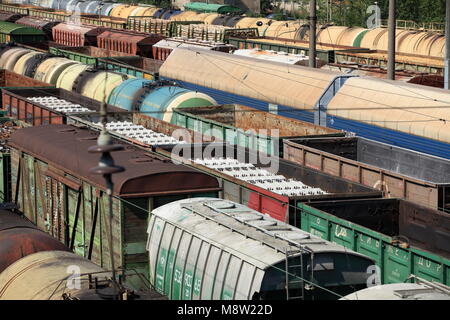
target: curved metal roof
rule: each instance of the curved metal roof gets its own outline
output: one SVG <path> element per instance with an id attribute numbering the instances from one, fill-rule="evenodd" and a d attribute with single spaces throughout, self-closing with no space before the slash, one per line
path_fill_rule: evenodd
<path id="1" fill-rule="evenodd" d="M 44 35 L 44 34 L 41 30 L 17 24 L 8 22 L 0 22 L 0 33 L 7 34 L 21 34 L 25 35 L 32 34 Z"/>
<path id="2" fill-rule="evenodd" d="M 313 109 L 324 91 L 339 74 L 335 72 L 298 66 L 293 66 L 281 63 L 272 62 L 224 53 L 199 49 L 187 49 L 175 48 L 160 69 L 161 76 L 183 81 L 240 95 L 280 105 L 288 106 L 300 109 Z"/>
<path id="3" fill-rule="evenodd" d="M 347 80 L 347 81 L 328 105 L 328 114 L 369 124 L 449 143 L 450 143 L 450 94 L 446 90 L 395 81 L 384 80 L 366 77 L 355 77 Z"/>
<path id="4" fill-rule="evenodd" d="M 245 206 L 226 200 L 211 198 L 193 198 L 170 203 L 152 211 L 153 215 L 205 240 L 260 268 L 264 270 L 285 260 L 287 250 L 294 250 L 304 246 L 315 253 L 324 252 L 334 252 L 363 257 L 365 256 L 325 240 L 287 224 L 274 219 L 267 215 L 260 213 Z M 152 226 L 150 223 L 148 232 L 150 235 Z"/>
<path id="5" fill-rule="evenodd" d="M 429 286 L 425 284 L 411 283 L 396 283 L 394 284 L 389 284 L 371 287 L 366 289 L 364 289 L 348 295 L 339 300 L 450 300 L 450 293 Z M 450 287 L 446 289 L 450 292 Z"/>
<path id="6" fill-rule="evenodd" d="M 151 153 L 142 151 L 130 145 L 124 144 L 125 151 L 114 152 L 113 156 L 116 164 L 125 168 L 124 172 L 113 175 L 114 189 L 114 194 L 121 196 L 138 196 L 161 195 L 170 192 L 186 192 L 217 189 L 220 187 L 216 178 L 194 170 L 182 165 L 176 165 L 169 160 L 163 159 Z M 105 189 L 104 178 L 100 175 L 91 174 L 89 170 L 94 167 L 98 166 L 100 155 L 96 153 L 89 153 L 88 148 L 97 144 L 98 133 L 84 128 L 79 128 L 68 125 L 48 125 L 44 126 L 31 127 L 18 130 L 11 136 L 10 145 L 15 148 L 38 158 L 90 183 Z M 117 140 L 112 143 L 119 143 Z"/>

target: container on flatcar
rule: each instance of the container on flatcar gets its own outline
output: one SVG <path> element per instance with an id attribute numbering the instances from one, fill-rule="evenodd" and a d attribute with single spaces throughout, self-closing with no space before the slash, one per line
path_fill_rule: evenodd
<path id="1" fill-rule="evenodd" d="M 110 267 L 110 256 L 104 217 L 107 210 L 107 198 L 105 180 L 101 175 L 92 175 L 89 170 L 98 165 L 99 155 L 88 152 L 88 148 L 97 144 L 98 133 L 84 128 L 65 125 L 48 125 L 25 128 L 17 131 L 10 137 L 13 197 L 23 210 L 26 217 L 39 226 L 48 215 L 49 232 L 80 255 L 90 259 L 105 268 Z M 136 289 L 146 286 L 143 277 L 148 279 L 148 256 L 145 249 L 147 220 L 151 210 L 172 201 L 192 197 L 216 196 L 221 189 L 216 178 L 182 165 L 177 165 L 154 154 L 142 151 L 128 144 L 124 144 L 125 150 L 113 153 L 115 162 L 124 167 L 125 171 L 114 175 L 113 202 L 113 223 L 114 259 L 117 267 L 121 266 L 125 271 L 125 282 Z M 37 203 L 32 208 L 26 203 Z M 115 138 L 112 143 L 120 143 Z"/>
<path id="2" fill-rule="evenodd" d="M 232 146 L 220 143 L 199 145 L 197 141 L 196 144 L 181 144 L 177 146 L 160 146 L 151 148 L 165 157 L 191 165 L 220 179 L 224 190 L 221 197 L 233 201 L 246 205 L 255 210 L 265 213 L 278 220 L 288 222 L 295 214 L 297 204 L 304 202 L 346 199 L 377 198 L 383 196 L 380 191 L 309 168 L 272 156 L 236 146 Z M 294 184 L 303 184 L 300 188 Z M 263 174 L 259 170 L 264 170 Z"/>
<path id="3" fill-rule="evenodd" d="M 153 210 L 149 221 L 147 246 L 150 262 L 150 283 L 160 292 L 175 300 L 214 300 L 289 299 L 293 297 L 304 300 L 335 300 L 349 292 L 353 292 L 367 286 L 368 270 L 373 264 L 372 259 L 271 218 L 237 203 L 219 199 L 203 199 L 182 200 L 174 202 Z M 178 279 L 190 279 L 185 282 Z"/>
<path id="4" fill-rule="evenodd" d="M 379 276 L 382 283 L 393 283 L 404 282 L 410 274 L 448 285 L 450 284 L 450 249 L 448 245 L 450 238 L 450 218 L 448 214 L 418 205 L 408 201 L 396 199 L 366 199 L 323 202 L 300 203 L 293 224 L 322 238 L 344 246 L 374 259 L 380 268 Z"/>
<path id="5" fill-rule="evenodd" d="M 233 145 L 237 145 L 269 154 L 270 155 L 277 155 L 282 154 L 283 148 L 283 141 L 292 137 L 309 136 L 345 136 L 344 132 L 324 127 L 317 126 L 307 122 L 287 118 L 272 113 L 262 112 L 256 109 L 239 105 L 223 105 L 217 106 L 188 108 L 188 107 L 173 109 L 172 123 L 202 133 L 208 132 L 210 136 L 214 136 Z M 277 109 L 272 111 L 276 113 Z"/>
<path id="6" fill-rule="evenodd" d="M 411 201 L 440 210 L 450 210 L 450 204 L 450 160 L 432 156 L 422 153 L 359 137 L 328 138 L 324 137 L 311 139 L 292 139 L 284 141 L 284 158 L 291 161 L 334 175 L 378 189 L 384 192 L 387 197 L 404 198 Z"/>
<path id="7" fill-rule="evenodd" d="M 97 42 L 97 36 L 106 30 L 106 28 L 97 26 L 82 26 L 74 24 L 66 23 L 61 23 L 53 27 L 52 31 L 53 41 L 59 44 L 68 46 L 72 46 L 76 47 L 89 45 L 96 46 Z"/>

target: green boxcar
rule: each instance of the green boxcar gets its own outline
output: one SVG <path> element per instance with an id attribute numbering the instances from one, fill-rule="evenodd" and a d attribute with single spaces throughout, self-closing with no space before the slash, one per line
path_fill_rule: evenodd
<path id="1" fill-rule="evenodd" d="M 383 284 L 404 282 L 412 274 L 428 280 L 450 285 L 450 219 L 450 215 L 403 200 L 392 199 L 341 201 L 315 203 L 299 203 L 297 214 L 291 223 L 306 231 L 341 245 L 370 257 L 375 260 L 381 271 L 380 279 Z"/>
<path id="2" fill-rule="evenodd" d="M 8 5 L 4 4 L 0 4 L 0 11 L 7 12 L 16 13 L 18 14 L 29 15 L 29 9 L 27 8 L 15 6 Z"/>
<path id="3" fill-rule="evenodd" d="M 105 184 L 102 176 L 90 174 L 83 169 L 97 166 L 100 155 L 88 154 L 88 148 L 96 143 L 98 133 L 84 129 L 66 125 L 50 125 L 26 128 L 16 131 L 11 138 L 11 162 L 12 198 L 24 215 L 40 228 L 57 238 L 68 246 L 78 254 L 90 259 L 105 268 L 110 268 L 108 196 L 105 191 Z M 148 281 L 148 256 L 145 248 L 147 239 L 148 213 L 153 209 L 172 201 L 192 197 L 216 197 L 220 189 L 217 179 L 184 166 L 178 166 L 155 155 L 128 145 L 126 152 L 113 153 L 116 162 L 126 168 L 125 172 L 114 176 L 112 233 L 115 266 L 124 269 L 124 280 L 135 289 L 145 288 Z M 59 150 L 60 156 L 57 160 L 51 150 Z M 47 161 L 54 158 L 55 162 Z"/>
<path id="4" fill-rule="evenodd" d="M 12 23 L 8 22 L 0 22 L 0 42 L 3 43 L 9 42 L 24 43 L 24 44 L 31 43 L 38 43 L 46 41 L 46 37 L 45 33 L 41 30 Z"/>

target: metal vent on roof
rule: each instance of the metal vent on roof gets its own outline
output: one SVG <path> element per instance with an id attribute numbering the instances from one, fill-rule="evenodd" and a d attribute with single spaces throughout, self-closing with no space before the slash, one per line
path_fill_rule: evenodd
<path id="1" fill-rule="evenodd" d="M 268 227 L 272 226 L 276 226 L 277 224 L 277 222 L 276 221 L 264 220 L 252 220 L 254 221 L 250 221 L 247 223 L 253 226 L 266 229 Z"/>
<path id="2" fill-rule="evenodd" d="M 236 207 L 235 204 L 228 201 L 209 201 L 211 202 L 207 202 L 207 205 L 215 209 L 231 209 Z"/>
<path id="3" fill-rule="evenodd" d="M 288 231 L 286 232 L 273 232 L 274 235 L 282 239 L 284 239 L 294 241 L 308 239 L 311 237 L 309 235 L 298 231 Z"/>
<path id="4" fill-rule="evenodd" d="M 242 213 L 244 214 L 239 214 L 234 216 L 234 218 L 240 221 L 248 221 L 257 220 L 261 220 L 264 218 L 260 215 L 251 213 Z"/>

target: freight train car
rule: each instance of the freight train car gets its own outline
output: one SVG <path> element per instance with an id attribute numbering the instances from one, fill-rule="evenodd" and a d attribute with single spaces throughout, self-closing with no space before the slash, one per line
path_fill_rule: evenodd
<path id="1" fill-rule="evenodd" d="M 188 108 L 187 107 L 174 109 L 172 118 L 172 122 L 179 126 L 191 129 L 195 131 L 215 137 L 232 145 L 237 145 L 254 150 L 266 153 L 269 155 L 281 155 L 283 150 L 283 141 L 293 137 L 308 136 L 312 137 L 317 136 L 325 137 L 326 136 L 345 136 L 344 132 L 324 127 L 316 126 L 310 123 L 287 118 L 274 114 L 260 111 L 249 107 L 238 105 L 224 105 L 219 106 Z"/>
<path id="2" fill-rule="evenodd" d="M 53 39 L 52 35 L 52 31 L 53 27 L 54 27 L 60 23 L 60 21 L 50 21 L 42 19 L 39 19 L 26 16 L 28 17 L 23 17 L 14 22 L 17 24 L 22 25 L 34 28 L 41 30 L 46 34 L 47 40 L 52 41 Z"/>
<path id="3" fill-rule="evenodd" d="M 105 192 L 105 182 L 102 176 L 89 174 L 89 169 L 98 165 L 99 155 L 88 153 L 88 148 L 96 144 L 98 133 L 86 129 L 65 125 L 48 125 L 21 129 L 15 132 L 10 139 L 12 171 L 12 194 L 13 200 L 28 219 L 66 244 L 78 254 L 106 268 L 110 267 L 110 257 L 107 243 L 107 196 Z M 140 151 L 134 147 L 125 145 L 125 150 L 114 154 L 115 162 L 126 168 L 124 172 L 114 175 L 113 206 L 113 222 L 114 261 L 125 270 L 125 282 L 136 288 L 142 288 L 148 275 L 148 259 L 145 249 L 146 236 L 145 231 L 148 212 L 168 202 L 189 197 L 216 196 L 220 188 L 216 178 L 181 165 L 176 165 L 154 154 Z"/>
<path id="4" fill-rule="evenodd" d="M 20 14 L 19 14 L 4 12 L 0 11 L 0 21 L 15 23 L 18 20 L 24 16 Z"/>
<path id="5" fill-rule="evenodd" d="M 108 29 L 97 26 L 84 26 L 73 24 L 64 23 L 60 23 L 52 28 L 52 36 L 54 41 L 59 44 L 67 46 L 72 46 L 76 47 L 90 45 L 97 46 L 97 36 Z"/>
<path id="6" fill-rule="evenodd" d="M 291 66 L 287 69 L 285 64 L 269 63 L 258 60 L 211 51 L 201 50 L 190 51 L 178 48 L 174 50 L 160 69 L 160 73 L 163 78 L 175 80 L 187 88 L 209 94 L 221 104 L 239 103 L 265 111 L 277 109 L 281 115 L 355 133 L 360 136 L 385 143 L 445 158 L 450 158 L 449 123 L 446 118 L 446 105 L 450 100 L 448 92 L 440 89 L 367 77 L 358 77 L 322 70 L 315 70 L 299 66 Z M 208 67 L 208 74 L 202 71 Z"/>
<path id="7" fill-rule="evenodd" d="M 300 139 L 292 139 L 284 140 L 284 150 L 283 157 L 288 160 L 353 181 L 382 190 L 387 197 L 393 197 L 404 198 L 411 201 L 440 210 L 450 210 L 450 204 L 450 164 L 449 160 L 378 142 L 359 137 L 324 138 Z"/>
<path id="8" fill-rule="evenodd" d="M 9 22 L 0 22 L 0 43 L 12 42 L 28 44 L 44 42 L 46 39 L 45 33 L 38 29 L 24 26 Z"/>
<path id="9" fill-rule="evenodd" d="M 0 300 L 165 300 L 165 297 L 153 290 L 148 290 L 144 292 L 135 292 L 119 283 L 112 283 L 111 278 L 111 273 L 88 260 L 69 252 L 59 251 L 45 251 L 29 255 L 15 262 L 0 274 Z M 72 277 L 68 280 L 68 271 L 73 272 Z"/>
<path id="10" fill-rule="evenodd" d="M 49 52 L 56 55 L 65 57 L 75 61 L 94 66 L 108 70 L 126 74 L 132 76 L 151 80 L 154 79 L 154 75 L 158 73 L 163 62 L 156 60 L 138 56 L 131 56 L 126 53 L 107 50 L 91 46 L 85 46 L 83 47 L 50 47 Z"/>
<path id="11" fill-rule="evenodd" d="M 166 157 L 195 167 L 220 179 L 223 190 L 222 198 L 240 203 L 260 212 L 267 214 L 280 221 L 286 222 L 295 216 L 297 204 L 303 202 L 345 199 L 377 198 L 383 195 L 380 191 L 314 170 L 279 158 L 240 147 L 217 143 L 219 144 L 208 144 L 203 146 L 186 144 L 151 147 L 158 153 Z"/>
<path id="12" fill-rule="evenodd" d="M 403 282 L 412 274 L 431 281 L 435 281 L 448 285 L 450 284 L 450 249 L 448 245 L 450 238 L 450 218 L 448 214 L 415 204 L 404 200 L 392 199 L 373 199 L 369 200 L 349 200 L 302 204 L 298 204 L 299 210 L 292 224 L 306 231 L 375 259 L 379 269 L 378 273 L 380 282 L 385 284 Z"/>
<path id="13" fill-rule="evenodd" d="M 99 121 L 100 102 L 63 89 L 51 88 L 41 88 L 37 89 L 29 88 L 11 88 L 3 90 L 2 95 L 2 109 L 6 111 L 8 116 L 12 119 L 19 121 L 29 126 L 36 126 L 50 124 L 66 124 L 71 122 L 67 115 L 82 115 L 84 119 L 94 122 Z M 111 120 L 128 120 L 130 116 L 121 109 L 108 105 L 107 108 L 110 113 L 107 117 Z"/>
<path id="14" fill-rule="evenodd" d="M 130 55 L 137 55 L 150 58 L 153 58 L 152 47 L 153 45 L 163 39 L 163 36 L 155 34 L 147 34 L 138 32 L 128 31 L 110 30 L 112 31 L 105 31 L 97 36 L 97 46 L 100 48 L 126 53 Z"/>
<path id="15" fill-rule="evenodd" d="M 108 99 L 108 103 L 128 111 L 139 111 L 143 113 L 165 121 L 170 122 L 173 116 L 173 110 L 182 107 L 195 107 L 215 105 L 215 100 L 205 94 L 185 89 L 172 82 L 156 81 L 150 81 L 142 79 L 129 79 L 114 88 Z"/>
<path id="16" fill-rule="evenodd" d="M 342 298 L 339 300 L 416 300 L 450 300 L 450 287 L 440 284 L 434 282 L 430 282 L 422 279 L 415 278 L 413 283 L 401 283 L 382 285 L 374 286 L 357 291 Z"/>
<path id="17" fill-rule="evenodd" d="M 52 86 L 48 84 L 31 78 L 16 74 L 7 70 L 0 70 L 0 89 L 9 90 L 19 88 L 35 87 L 45 89 L 52 88 Z M 0 104 L 3 109 L 2 95 L 0 95 Z M 1 65 L 1 58 L 0 63 Z"/>
<path id="18" fill-rule="evenodd" d="M 270 218 L 239 204 L 219 199 L 190 199 L 177 201 L 153 210 L 149 221 L 147 246 L 150 262 L 150 281 L 158 291 L 163 293 L 171 299 L 202 300 L 299 299 L 312 300 L 334 299 L 360 288 L 365 288 L 368 276 L 367 270 L 374 262 L 367 257 Z"/>
<path id="19" fill-rule="evenodd" d="M 61 251 L 70 251 L 67 247 L 56 239 L 52 237 L 45 232 L 40 230 L 22 215 L 6 210 L 0 209 L 0 274 L 10 265 L 24 257 L 37 252 L 58 250 Z"/>

